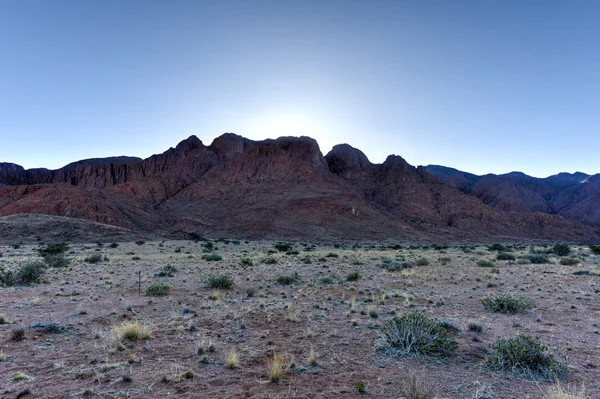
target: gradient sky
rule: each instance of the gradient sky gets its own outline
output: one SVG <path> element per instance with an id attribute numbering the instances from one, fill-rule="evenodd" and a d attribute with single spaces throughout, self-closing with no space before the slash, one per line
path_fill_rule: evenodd
<path id="1" fill-rule="evenodd" d="M 346 142 L 364 151 L 372 162 L 382 162 L 389 153 L 400 155 L 413 165 L 440 164 L 479 174 L 521 171 L 538 177 L 564 172 L 600 173 L 600 0 L 506 0 L 278 1 L 28 0 L 0 0 L 0 161 L 17 163 L 23 166 L 57 168 L 79 159 L 118 155 L 146 157 L 165 150 L 194 133 L 206 144 L 224 132 L 233 132 L 255 140 L 286 135 L 308 135 L 318 140 L 324 155 L 334 144 Z"/>

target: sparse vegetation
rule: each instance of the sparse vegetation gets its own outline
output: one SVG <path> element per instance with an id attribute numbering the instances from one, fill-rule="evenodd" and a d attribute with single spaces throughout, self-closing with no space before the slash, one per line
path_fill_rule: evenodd
<path id="1" fill-rule="evenodd" d="M 579 259 L 574 257 L 571 257 L 567 258 L 562 258 L 560 261 L 560 265 L 569 266 L 579 265 L 577 264 L 581 263 L 581 260 Z"/>
<path id="2" fill-rule="evenodd" d="M 224 274 L 220 274 L 216 275 L 211 275 L 206 278 L 205 282 L 207 287 L 215 289 L 229 289 L 233 287 L 235 283 L 233 279 L 230 275 Z"/>
<path id="3" fill-rule="evenodd" d="M 40 261 L 29 261 L 19 266 L 16 270 L 10 269 L 5 269 L 4 267 L 0 267 L 0 286 L 10 287 L 12 286 L 29 285 L 40 284 L 44 275 L 45 271 L 44 272 L 45 267 L 44 263 Z"/>
<path id="4" fill-rule="evenodd" d="M 407 378 L 403 379 L 402 390 L 403 395 L 407 399 L 435 399 L 437 396 L 437 392 L 438 388 L 432 381 L 421 376 L 415 373 L 410 373 Z"/>
<path id="5" fill-rule="evenodd" d="M 267 363 L 267 371 L 269 376 L 269 380 L 274 383 L 279 382 L 283 377 L 289 368 L 291 363 L 290 359 L 287 356 L 274 352 L 272 356 Z"/>
<path id="6" fill-rule="evenodd" d="M 532 264 L 542 264 L 549 263 L 549 261 L 548 257 L 542 254 L 528 254 L 530 255 L 526 255 L 522 258 L 526 261 L 527 261 Z"/>
<path id="7" fill-rule="evenodd" d="M 359 271 L 352 271 L 347 275 L 346 280 L 350 282 L 357 281 L 362 277 Z"/>
<path id="8" fill-rule="evenodd" d="M 434 319 L 427 316 L 417 311 L 413 311 L 399 317 L 395 317 L 381 327 L 381 336 L 378 341 L 380 347 L 385 349 L 391 353 L 401 355 L 449 356 L 456 350 L 457 344 L 453 337 Z"/>
<path id="9" fill-rule="evenodd" d="M 282 285 L 288 285 L 297 283 L 299 279 L 299 274 L 295 273 L 291 275 L 287 275 L 279 276 L 277 279 L 277 283 L 281 284 Z"/>
<path id="10" fill-rule="evenodd" d="M 49 244 L 39 249 L 39 251 L 38 251 L 41 256 L 54 255 L 60 254 L 64 253 L 69 250 L 69 246 L 67 244 L 63 243 L 55 243 L 53 244 Z"/>
<path id="11" fill-rule="evenodd" d="M 148 296 L 165 296 L 169 294 L 170 287 L 166 284 L 160 283 L 156 283 L 149 286 L 145 289 L 145 295 Z"/>
<path id="12" fill-rule="evenodd" d="M 496 258 L 497 260 L 506 261 L 515 261 L 516 259 L 516 258 L 514 254 L 505 252 L 502 252 L 498 254 Z"/>
<path id="13" fill-rule="evenodd" d="M 114 328 L 115 336 L 120 340 L 130 340 L 128 341 L 145 340 L 150 338 L 151 333 L 151 329 L 148 325 L 143 323 L 139 321 L 127 321 Z"/>
<path id="14" fill-rule="evenodd" d="M 220 261 L 222 260 L 222 256 L 220 254 L 212 253 L 213 254 L 208 254 L 201 257 L 207 261 Z"/>
<path id="15" fill-rule="evenodd" d="M 565 244 L 557 244 L 553 246 L 552 251 L 555 255 L 560 256 L 566 256 L 570 254 L 571 250 L 570 246 Z"/>
<path id="16" fill-rule="evenodd" d="M 519 313 L 523 313 L 531 310 L 535 308 L 535 303 L 533 299 L 525 297 L 505 293 L 494 296 L 482 298 L 482 302 L 486 310 L 496 313 L 508 313 L 512 314 Z"/>
<path id="17" fill-rule="evenodd" d="M 102 255 L 98 254 L 95 254 L 88 256 L 83 260 L 88 263 L 94 264 L 98 263 L 102 261 Z"/>
<path id="18" fill-rule="evenodd" d="M 485 358 L 484 363 L 486 366 L 492 369 L 505 372 L 522 377 L 546 381 L 554 381 L 562 378 L 567 374 L 567 364 L 556 359 L 555 355 L 550 352 L 547 346 L 541 343 L 538 337 L 522 334 L 512 338 L 502 338 L 496 341 L 492 346 L 490 351 Z"/>
<path id="19" fill-rule="evenodd" d="M 486 259 L 481 259 L 477 261 L 477 265 L 480 267 L 495 267 L 495 263 L 493 261 Z"/>

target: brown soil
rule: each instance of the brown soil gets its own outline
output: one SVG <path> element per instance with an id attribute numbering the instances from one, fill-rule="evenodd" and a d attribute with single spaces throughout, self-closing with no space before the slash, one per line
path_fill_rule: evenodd
<path id="1" fill-rule="evenodd" d="M 575 270 L 599 271 L 600 257 L 581 246 L 574 252 L 584 260 L 578 266 L 561 266 L 553 256 L 550 264 L 536 265 L 497 261 L 497 273 L 475 264 L 480 258 L 493 259 L 495 254 L 480 246 L 466 252 L 456 247 L 444 250 L 423 249 L 341 248 L 320 245 L 308 252 L 306 246 L 296 243 L 297 256 L 275 251 L 272 242 L 213 243 L 223 260 L 210 262 L 202 258 L 206 249 L 200 241 L 153 241 L 142 244 L 122 243 L 116 248 L 94 244 L 72 244 L 68 256 L 72 261 L 67 268 L 46 270 L 47 284 L 29 287 L 0 288 L 0 311 L 9 323 L 0 325 L 0 349 L 6 358 L 0 364 L 0 397 L 13 399 L 26 388 L 32 392 L 28 397 L 45 398 L 102 397 L 115 398 L 403 398 L 402 384 L 410 372 L 417 371 L 426 380 L 438 384 L 438 398 L 541 398 L 551 385 L 491 372 L 480 365 L 486 348 L 498 338 L 524 333 L 538 336 L 556 353 L 565 355 L 570 368 L 569 377 L 562 385 L 585 386 L 590 399 L 600 397 L 599 275 L 574 275 Z M 460 327 L 456 337 L 459 347 L 453 356 L 443 359 L 393 357 L 376 348 L 377 328 L 392 317 L 416 309 Z M 483 297 L 504 292 L 534 297 L 537 307 L 533 312 L 515 315 L 489 313 L 480 304 Z M 149 340 L 115 342 L 112 328 L 136 319 L 152 327 Z M 39 245 L 24 245 L 17 249 L 9 246 L 0 247 L 2 267 L 12 267 L 36 257 Z M 274 350 L 293 363 L 277 384 L 269 381 L 266 365 Z M 383 258 L 413 260 L 425 257 L 431 264 L 391 273 L 381 267 Z M 234 289 L 215 291 L 202 283 L 209 274 L 226 273 L 235 279 Z M 143 294 L 144 288 L 159 281 L 171 286 L 168 297 L 150 297 Z M 38 323 L 55 323 L 67 330 L 54 333 L 28 327 Z M 179 269 L 173 277 L 155 277 L 158 268 L 169 264 Z M 290 285 L 277 284 L 277 277 L 298 272 L 300 282 Z M 239 363 L 232 369 L 225 367 L 225 355 L 233 349 L 239 354 Z M 16 325 L 26 327 L 24 341 L 14 341 L 9 338 Z M 467 327 L 470 322 L 482 325 L 484 329 L 476 343 Z M 97 253 L 109 259 L 92 265 L 83 259 Z M 307 359 L 312 348 L 317 355 L 318 367 L 307 367 Z M 354 283 L 345 280 L 349 272 L 359 270 L 362 278 Z M 366 384 L 366 393 L 360 395 L 354 387 L 359 380 Z M 193 370 L 193 378 L 180 378 L 186 370 Z M 138 270 L 141 274 L 142 295 L 138 295 Z M 367 311 L 373 306 L 379 317 L 373 319 Z M 242 258 L 252 259 L 253 266 L 243 266 Z M 322 283 L 322 277 L 332 277 L 332 284 Z M 277 259 L 276 265 L 263 262 L 267 258 Z M 445 266 L 440 261 L 444 256 L 452 260 Z M 257 290 L 253 297 L 246 295 L 249 288 Z M 15 373 L 25 374 L 21 380 L 15 382 Z M 349 306 L 354 297 L 355 310 Z M 515 255 L 530 250 L 522 248 Z"/>

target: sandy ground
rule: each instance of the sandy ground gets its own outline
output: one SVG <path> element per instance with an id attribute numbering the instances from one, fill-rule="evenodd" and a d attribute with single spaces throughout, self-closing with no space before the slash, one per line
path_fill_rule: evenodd
<path id="1" fill-rule="evenodd" d="M 574 251 L 583 261 L 577 266 L 561 266 L 553 255 L 550 264 L 535 265 L 497 260 L 495 269 L 475 265 L 479 259 L 494 259 L 495 254 L 484 247 L 444 249 L 312 246 L 294 243 L 295 255 L 277 251 L 271 242 L 216 242 L 209 251 L 201 241 L 155 241 L 142 244 L 120 243 L 118 247 L 72 244 L 67 256 L 72 260 L 67 268 L 45 270 L 47 283 L 30 287 L 0 288 L 0 313 L 7 318 L 0 331 L 0 397 L 71 398 L 96 397 L 121 398 L 403 398 L 403 383 L 411 372 L 436 385 L 438 398 L 542 398 L 552 384 L 535 382 L 489 371 L 480 365 L 486 349 L 497 339 L 523 333 L 539 336 L 554 352 L 565 356 L 571 370 L 563 386 L 585 387 L 589 398 L 600 398 L 600 275 L 574 275 L 575 270 L 599 271 L 600 257 L 581 246 Z M 394 357 L 379 349 L 375 343 L 381 325 L 394 316 L 417 310 L 459 326 L 457 353 L 446 359 Z M 511 316 L 487 312 L 481 302 L 482 297 L 506 292 L 535 298 L 535 311 Z M 8 269 L 38 257 L 38 245 L 0 246 L 0 265 Z M 148 340 L 117 342 L 113 329 L 125 322 L 138 320 L 152 329 Z M 279 382 L 270 382 L 266 364 L 274 353 L 283 356 L 289 367 Z M 380 266 L 385 258 L 404 261 L 429 260 L 429 265 L 391 273 Z M 208 289 L 204 281 L 211 274 L 228 274 L 236 283 L 231 290 Z M 144 295 L 145 288 L 158 281 L 170 285 L 168 296 L 154 297 Z M 155 277 L 156 270 L 169 264 L 178 270 L 173 277 Z M 277 277 L 298 273 L 297 284 L 279 285 Z M 36 323 L 55 323 L 62 332 L 31 328 Z M 25 340 L 11 340 L 12 329 L 25 326 Z M 234 368 L 226 367 L 226 356 L 233 351 L 240 356 Z M 467 327 L 472 322 L 484 327 L 476 341 Z M 201 257 L 208 251 L 222 255 L 221 261 L 207 261 Z M 106 260 L 92 265 L 85 258 L 98 253 Z M 346 276 L 353 271 L 360 271 L 360 280 L 348 283 Z M 316 357 L 316 366 L 307 365 L 311 349 Z M 360 394 L 354 386 L 363 381 L 366 391 Z M 138 294 L 138 270 L 141 274 L 142 295 Z M 242 264 L 244 257 L 253 261 L 251 266 Z M 522 247 L 515 255 L 529 251 L 529 247 Z M 190 369 L 194 377 L 182 377 Z"/>

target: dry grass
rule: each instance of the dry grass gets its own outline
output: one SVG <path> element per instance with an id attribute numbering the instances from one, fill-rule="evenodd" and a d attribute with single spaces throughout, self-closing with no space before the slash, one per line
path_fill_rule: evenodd
<path id="1" fill-rule="evenodd" d="M 123 339 L 132 341 L 139 340 L 145 340 L 149 338 L 151 334 L 151 330 L 150 326 L 141 322 L 137 321 L 131 322 L 125 322 L 118 326 L 113 328 L 116 336 L 119 340 L 123 340 Z"/>
<path id="2" fill-rule="evenodd" d="M 287 356 L 274 352 L 272 357 L 267 362 L 267 369 L 270 382 L 276 383 L 280 381 L 289 368 L 291 363 L 292 363 L 288 356 Z"/>
<path id="3" fill-rule="evenodd" d="M 229 351 L 228 351 L 225 357 L 225 364 L 227 368 L 232 369 L 237 368 L 239 364 L 239 355 L 235 348 L 233 348 Z"/>
<path id="4" fill-rule="evenodd" d="M 565 389 L 559 382 L 557 384 L 549 388 L 545 394 L 544 399 L 587 399 L 588 397 L 586 393 L 585 386 L 582 386 L 580 390 L 575 387 L 568 387 Z"/>
<path id="5" fill-rule="evenodd" d="M 402 390 L 403 394 L 406 399 L 435 399 L 437 394 L 438 387 L 431 381 L 416 373 L 410 373 L 407 377 L 403 382 L 402 386 Z"/>

